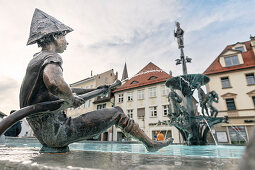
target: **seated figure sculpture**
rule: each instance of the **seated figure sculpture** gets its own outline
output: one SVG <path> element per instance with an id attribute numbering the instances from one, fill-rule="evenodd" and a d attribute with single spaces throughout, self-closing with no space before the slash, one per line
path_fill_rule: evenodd
<path id="1" fill-rule="evenodd" d="M 65 35 L 74 30 L 53 17 L 36 8 L 33 16 L 30 31 L 30 35 L 27 44 L 28 45 L 36 43 L 43 49 L 34 55 L 32 60 L 28 64 L 25 77 L 24 77 L 20 91 L 20 107 L 22 108 L 34 104 L 47 101 L 54 101 L 59 99 L 63 99 L 72 107 L 76 108 L 83 104 L 85 101 L 74 93 L 84 94 L 96 90 L 96 89 L 71 89 L 63 78 L 62 59 L 58 53 L 62 53 L 65 51 L 68 44 L 65 38 Z M 69 144 L 96 136 L 105 131 L 110 127 L 114 125 L 121 128 L 124 132 L 141 141 L 146 147 L 148 151 L 156 151 L 161 148 L 170 144 L 171 140 L 161 141 L 156 141 L 152 140 L 141 130 L 137 124 L 126 115 L 120 107 L 113 107 L 82 114 L 75 118 L 67 117 L 64 112 L 59 110 L 40 113 L 28 116 L 27 120 L 33 131 L 35 136 L 43 146 L 40 152 L 42 153 L 49 152 L 56 153 L 69 151 L 68 146 Z M 103 88 L 107 89 L 109 86 L 105 85 L 97 87 L 97 89 Z"/>

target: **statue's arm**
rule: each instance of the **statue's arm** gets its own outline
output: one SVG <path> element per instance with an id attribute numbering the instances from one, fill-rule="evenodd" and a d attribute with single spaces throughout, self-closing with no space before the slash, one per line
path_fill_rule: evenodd
<path id="1" fill-rule="evenodd" d="M 92 91 L 99 89 L 104 89 L 102 88 L 108 89 L 109 87 L 109 85 L 101 85 L 96 88 L 85 89 L 83 88 L 71 88 L 72 93 L 76 93 L 78 95 L 85 94 Z"/>
<path id="2" fill-rule="evenodd" d="M 52 63 L 46 65 L 43 71 L 43 80 L 45 85 L 51 93 L 57 96 L 61 99 L 63 99 L 68 102 L 68 103 L 74 107 L 77 107 L 84 103 L 83 99 L 79 98 L 78 96 L 74 96 L 69 86 L 65 81 L 63 77 L 63 73 L 61 68 L 58 64 L 54 63 Z"/>
<path id="3" fill-rule="evenodd" d="M 78 95 L 85 94 L 92 91 L 97 90 L 94 88 L 89 89 L 79 88 L 71 88 L 72 93 L 76 93 Z"/>

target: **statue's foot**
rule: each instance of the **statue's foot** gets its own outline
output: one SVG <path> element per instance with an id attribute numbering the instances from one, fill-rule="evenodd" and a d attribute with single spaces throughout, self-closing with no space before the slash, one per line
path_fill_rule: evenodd
<path id="1" fill-rule="evenodd" d="M 169 139 L 162 141 L 154 141 L 152 145 L 151 146 L 147 146 L 147 151 L 151 152 L 155 152 L 164 147 L 167 146 L 173 142 L 173 138 L 169 138 Z"/>

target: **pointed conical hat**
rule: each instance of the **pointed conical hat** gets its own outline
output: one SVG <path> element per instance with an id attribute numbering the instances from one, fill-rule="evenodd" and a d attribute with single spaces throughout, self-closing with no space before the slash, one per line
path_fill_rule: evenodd
<path id="1" fill-rule="evenodd" d="M 40 10 L 36 8 L 34 12 L 30 28 L 30 33 L 29 38 L 27 42 L 27 45 L 30 45 L 36 43 L 36 41 L 49 34 L 59 32 L 64 32 L 68 33 L 72 31 L 73 31 L 73 29 L 67 26 L 53 17 Z"/>

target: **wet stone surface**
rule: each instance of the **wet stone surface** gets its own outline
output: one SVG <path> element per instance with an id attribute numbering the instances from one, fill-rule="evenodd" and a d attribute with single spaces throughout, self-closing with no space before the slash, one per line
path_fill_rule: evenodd
<path id="1" fill-rule="evenodd" d="M 46 169 L 44 170 L 53 169 L 111 169 L 115 170 L 138 169 L 155 169 L 159 170 L 172 169 L 199 170 L 206 169 L 211 170 L 215 169 L 219 170 L 224 169 L 233 170 L 237 169 L 240 159 L 220 159 L 210 158 L 188 157 L 163 156 L 157 155 L 136 154 L 124 153 L 109 153 L 103 152 L 81 151 L 72 151 L 68 153 L 64 154 L 39 154 L 39 148 L 25 147 L 20 148 L 18 147 L 12 147 L 0 146 L 0 169 L 20 169 L 24 170 L 39 169 Z"/>

